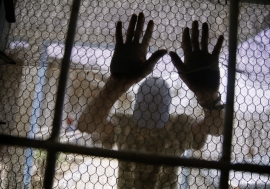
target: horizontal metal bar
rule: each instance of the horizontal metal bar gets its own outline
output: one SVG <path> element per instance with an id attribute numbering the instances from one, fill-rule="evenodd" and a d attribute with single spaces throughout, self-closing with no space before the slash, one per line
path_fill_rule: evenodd
<path id="1" fill-rule="evenodd" d="M 268 0 L 238 0 L 242 3 L 244 3 L 257 4 L 270 5 L 270 1 Z"/>
<path id="2" fill-rule="evenodd" d="M 270 5 L 270 1 L 268 0 L 239 0 L 239 2 L 244 3 L 255 4 Z M 227 5 L 228 4 L 228 0 L 220 0 L 216 1 L 210 0 L 206 0 L 206 1 L 210 2 L 209 1 L 213 3 L 215 3 L 215 2 L 223 5 Z"/>
<path id="3" fill-rule="evenodd" d="M 171 166 L 183 166 L 195 168 L 220 169 L 219 170 L 227 169 L 237 171 L 244 171 L 258 173 L 268 173 L 269 175 L 270 166 L 259 165 L 247 164 L 232 164 L 227 162 L 219 161 L 209 161 L 197 159 L 188 159 L 177 157 L 161 155 L 157 155 L 141 153 L 134 152 L 120 151 L 110 150 L 99 148 L 92 148 L 81 146 L 77 146 L 68 144 L 64 144 L 47 140 L 43 141 L 24 138 L 6 135 L 0 135 L 0 143 L 6 145 L 13 145 L 23 147 L 41 148 L 43 149 L 57 151 L 67 153 L 73 153 L 92 156 L 111 158 L 132 162 L 146 163 L 148 164 L 159 165 L 161 164 Z"/>

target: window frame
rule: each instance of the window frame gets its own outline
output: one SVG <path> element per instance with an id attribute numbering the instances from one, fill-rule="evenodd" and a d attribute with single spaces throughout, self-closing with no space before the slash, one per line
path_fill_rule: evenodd
<path id="1" fill-rule="evenodd" d="M 76 25 L 81 3 L 81 0 L 74 0 L 73 3 L 66 41 L 64 56 L 62 61 L 61 70 L 59 81 L 55 112 L 53 123 L 52 133 L 49 139 L 44 141 L 6 135 L 0 135 L 0 141 L 2 145 L 11 145 L 23 147 L 39 148 L 47 150 L 47 156 L 44 183 L 43 187 L 47 189 L 52 188 L 55 174 L 55 170 L 57 158 L 59 152 L 75 153 L 85 155 L 111 158 L 115 158 L 121 160 L 131 161 L 152 164 L 156 165 L 161 164 L 172 166 L 182 166 L 196 168 L 216 169 L 221 171 L 220 182 L 219 184 L 221 189 L 228 188 L 229 175 L 230 171 L 241 171 L 259 173 L 269 173 L 270 166 L 262 165 L 256 165 L 244 163 L 231 164 L 231 149 L 233 125 L 234 107 L 234 98 L 236 65 L 237 39 L 238 18 L 239 8 L 239 0 L 230 0 L 229 5 L 230 3 L 229 45 L 228 80 L 225 117 L 222 150 L 222 158 L 218 161 L 210 161 L 195 159 L 189 159 L 177 157 L 171 157 L 160 155 L 152 155 L 140 153 L 109 150 L 98 148 L 92 148 L 59 143 L 60 129 L 62 121 L 62 112 L 64 104 L 65 94 L 70 66 L 70 60 L 72 49 L 74 45 L 74 39 L 76 32 Z"/>

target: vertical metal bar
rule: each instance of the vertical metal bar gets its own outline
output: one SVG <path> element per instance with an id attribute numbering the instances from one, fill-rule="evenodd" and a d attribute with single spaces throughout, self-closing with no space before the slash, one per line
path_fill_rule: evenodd
<path id="1" fill-rule="evenodd" d="M 5 50 L 7 42 L 8 42 L 8 37 L 10 32 L 9 32 L 11 25 L 11 23 L 7 22 L 6 19 L 6 13 L 4 1 L 2 1 L 0 0 L 0 50 Z M 16 9 L 17 0 L 13 0 L 13 4 L 15 9 Z"/>
<path id="2" fill-rule="evenodd" d="M 52 134 L 49 140 L 56 142 L 58 141 L 60 130 L 62 119 L 62 111 L 63 111 L 65 95 L 66 91 L 66 87 L 69 74 L 70 63 L 70 59 L 74 41 L 77 21 L 81 0 L 73 0 L 73 2 L 70 19 L 67 35 L 64 56 L 62 62 L 59 82 L 57 96 L 53 123 Z M 47 189 L 51 189 L 53 185 L 53 180 L 55 173 L 56 160 L 57 158 L 58 152 L 53 150 L 48 150 L 47 160 L 46 165 L 46 169 L 44 181 L 44 188 Z"/>
<path id="3" fill-rule="evenodd" d="M 2 34 L 4 29 L 5 19 L 5 18 L 4 14 L 5 16 L 4 12 L 5 14 L 4 6 L 2 1 L 0 1 L 0 29 L 1 27 L 0 32 L 0 43 L 2 39 Z"/>
<path id="4" fill-rule="evenodd" d="M 226 109 L 224 123 L 224 130 L 223 137 L 224 135 L 223 146 L 223 151 L 221 161 L 228 163 L 230 163 L 231 149 L 232 132 L 233 128 L 234 106 L 235 84 L 236 68 L 236 64 L 237 42 L 237 37 L 239 6 L 239 0 L 230 0 L 230 14 L 229 37 L 229 49 L 228 72 L 228 81 L 227 90 Z M 220 187 L 222 189 L 228 188 L 229 173 L 229 169 L 223 170 L 225 169 L 221 170 Z"/>
<path id="5" fill-rule="evenodd" d="M 50 138 L 50 140 L 58 140 L 62 119 L 62 113 L 64 105 L 64 102 L 66 90 L 67 81 L 69 76 L 70 60 L 72 50 L 74 41 L 77 21 L 80 5 L 81 0 L 74 0 L 73 2 L 72 9 L 69 26 L 66 40 L 64 56 L 63 57 L 60 76 L 56 102 L 54 118 L 53 123 L 52 134 Z"/>
<path id="6" fill-rule="evenodd" d="M 0 1 L 0 50 L 4 50 L 6 46 L 7 40 L 8 42 L 7 38 L 7 34 L 10 28 L 10 23 L 6 22 L 5 18 L 5 14 L 4 3 L 3 1 Z"/>

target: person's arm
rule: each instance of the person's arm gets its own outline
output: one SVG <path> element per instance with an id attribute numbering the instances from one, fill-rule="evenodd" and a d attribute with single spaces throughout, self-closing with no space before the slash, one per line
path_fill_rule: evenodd
<path id="1" fill-rule="evenodd" d="M 119 98 L 122 94 L 126 92 L 131 85 L 126 84 L 124 81 L 117 80 L 110 77 L 101 90 L 90 102 L 86 107 L 80 117 L 78 123 L 78 128 L 81 132 L 85 132 L 89 134 L 96 133 L 94 140 L 100 140 L 105 144 L 103 145 L 109 144 L 113 145 L 114 131 L 114 127 L 109 116 L 109 113 L 113 105 Z"/>
<path id="2" fill-rule="evenodd" d="M 192 148 L 195 149 L 200 149 L 204 145 L 206 138 L 208 134 L 215 136 L 219 136 L 222 135 L 223 131 L 223 124 L 224 112 L 223 105 L 219 99 L 217 103 L 213 102 L 220 98 L 219 93 L 213 93 L 211 96 L 211 100 L 208 100 L 208 104 L 207 103 L 200 105 L 203 107 L 204 113 L 204 119 L 193 125 L 192 129 L 194 136 L 194 141 L 192 144 Z M 209 109 L 205 107 L 207 106 L 210 108 Z"/>
<path id="3" fill-rule="evenodd" d="M 199 41 L 199 35 L 198 22 L 194 21 L 192 24 L 192 30 L 190 38 L 189 28 L 185 28 L 183 33 L 182 40 L 182 47 L 184 51 L 184 63 L 180 58 L 175 52 L 170 52 L 170 54 L 172 61 L 179 73 L 181 79 L 189 88 L 194 93 L 197 98 L 199 104 L 203 107 L 204 111 L 204 119 L 193 125 L 192 129 L 195 139 L 194 138 L 193 148 L 199 149 L 204 143 L 207 134 L 218 136 L 222 134 L 223 107 L 220 103 L 219 94 L 220 77 L 219 62 L 219 54 L 221 50 L 224 38 L 221 34 L 218 39 L 213 51 L 212 54 L 209 53 L 208 48 L 208 41 L 209 29 L 207 23 L 203 23 L 202 28 L 202 36 L 200 44 Z"/>
<path id="4" fill-rule="evenodd" d="M 140 13 L 138 17 L 137 15 L 132 15 L 127 32 L 126 41 L 123 43 L 122 28 L 122 23 L 118 21 L 116 28 L 116 45 L 110 67 L 111 76 L 105 84 L 105 85 L 92 101 L 86 107 L 79 119 L 77 128 L 82 132 L 86 132 L 90 134 L 96 132 L 100 134 L 100 138 L 102 141 L 111 140 L 114 133 L 114 126 L 109 117 L 109 113 L 113 105 L 123 93 L 124 94 L 133 84 L 138 82 L 152 72 L 154 66 L 161 57 L 166 54 L 167 50 L 159 50 L 153 53 L 147 61 L 146 56 L 154 25 L 153 21 L 149 21 L 146 31 L 141 43 L 139 41 L 142 34 L 145 19 L 143 13 Z"/>

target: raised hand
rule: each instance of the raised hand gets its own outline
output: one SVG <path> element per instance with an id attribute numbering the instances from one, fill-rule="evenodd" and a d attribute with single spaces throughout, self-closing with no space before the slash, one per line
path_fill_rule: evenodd
<path id="1" fill-rule="evenodd" d="M 182 40 L 182 47 L 184 51 L 184 63 L 180 58 L 174 51 L 169 53 L 171 57 L 173 63 L 177 69 L 180 77 L 186 84 L 198 97 L 203 98 L 205 93 L 208 96 L 214 93 L 218 92 L 219 88 L 220 80 L 219 61 L 219 56 L 222 46 L 224 38 L 223 36 L 219 36 L 219 37 L 211 55 L 208 50 L 208 39 L 209 31 L 207 23 L 203 23 L 202 27 L 202 31 L 201 46 L 199 43 L 199 37 L 198 22 L 194 21 L 192 24 L 192 31 L 190 39 L 189 28 L 185 28 L 183 33 Z"/>
<path id="2" fill-rule="evenodd" d="M 118 21 L 116 28 L 116 44 L 115 51 L 113 55 L 110 67 L 111 75 L 113 78 L 122 79 L 130 81 L 134 83 L 142 79 L 152 72 L 153 69 L 158 60 L 168 52 L 165 50 L 159 50 L 153 53 L 151 57 L 147 61 L 146 56 L 148 49 L 149 44 L 151 39 L 154 26 L 154 22 L 152 20 L 148 23 L 146 31 L 144 35 L 141 43 L 139 42 L 143 31 L 144 21 L 145 21 L 144 14 L 140 13 L 138 17 L 134 14 L 131 18 L 127 32 L 126 39 L 123 43 L 122 28 L 122 23 Z"/>

